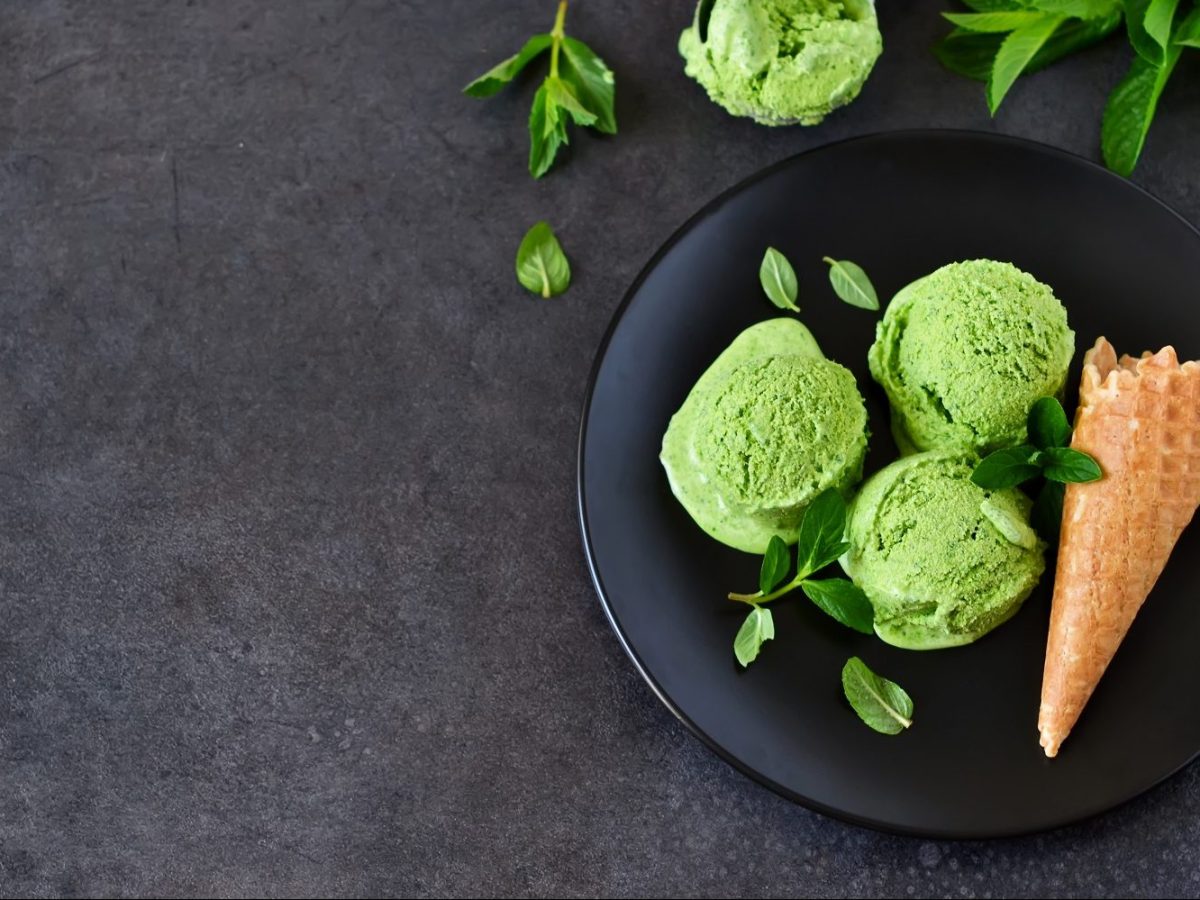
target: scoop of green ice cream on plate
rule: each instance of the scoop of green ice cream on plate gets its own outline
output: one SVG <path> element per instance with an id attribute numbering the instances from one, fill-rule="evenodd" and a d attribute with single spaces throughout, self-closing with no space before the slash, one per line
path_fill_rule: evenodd
<path id="1" fill-rule="evenodd" d="M 844 570 L 867 595 L 875 610 L 875 632 L 887 643 L 907 649 L 934 649 L 967 644 L 977 639 L 1012 617 L 1037 583 L 1044 570 L 1044 546 L 1029 526 L 1030 500 L 1018 490 L 985 491 L 969 479 L 978 458 L 968 451 L 932 451 L 902 458 L 870 477 L 852 503 L 847 520 L 847 539 L 852 547 L 841 560 Z"/>
<path id="2" fill-rule="evenodd" d="M 982 453 L 1025 441 L 1028 411 L 1039 397 L 1061 395 L 1074 350 L 1074 334 L 1068 326 L 1066 312 L 1049 287 L 1009 263 L 977 260 L 947 265 L 903 288 L 892 300 L 877 328 L 877 336 L 868 356 L 871 374 L 883 386 L 892 405 L 894 435 L 903 452 L 954 446 L 970 448 Z"/>
<path id="3" fill-rule="evenodd" d="M 678 47 L 686 62 L 685 71 L 705 88 L 712 100 L 734 115 L 747 116 L 764 125 L 817 124 L 831 111 L 855 99 L 883 48 L 873 0 L 700 0 L 692 26 L 682 32 Z"/>
<path id="4" fill-rule="evenodd" d="M 661 457 L 673 493 L 700 527 L 724 544 L 749 552 L 763 553 L 774 534 L 794 543 L 802 513 L 811 500 L 830 487 L 846 492 L 860 480 L 867 441 L 867 416 L 864 402 L 851 371 L 825 358 L 810 332 L 795 319 L 780 318 L 760 323 L 741 333 L 703 374 L 669 424 L 663 439 Z"/>

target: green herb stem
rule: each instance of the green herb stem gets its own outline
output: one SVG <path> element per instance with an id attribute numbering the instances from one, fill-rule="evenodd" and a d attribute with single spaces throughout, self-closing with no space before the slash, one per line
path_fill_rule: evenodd
<path id="1" fill-rule="evenodd" d="M 803 572 L 784 585 L 766 594 L 760 591 L 752 594 L 744 594 L 732 592 L 728 594 L 728 599 L 753 605 L 769 603 L 800 587 L 804 581 L 813 573 Z"/>
<path id="2" fill-rule="evenodd" d="M 562 41 L 565 36 L 564 23 L 568 4 L 568 0 L 560 0 L 551 34 L 553 41 L 551 49 L 550 77 L 558 77 L 559 71 L 559 58 Z"/>

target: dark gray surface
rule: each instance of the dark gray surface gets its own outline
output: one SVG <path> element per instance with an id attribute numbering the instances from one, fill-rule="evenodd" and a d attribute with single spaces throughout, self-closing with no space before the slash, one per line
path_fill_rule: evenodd
<path id="1" fill-rule="evenodd" d="M 0 6 L 0 183 L 4 271 L 0 317 L 0 894 L 737 894 L 1027 896 L 1047 894 L 1200 894 L 1200 769 L 1193 767 L 1123 810 L 1059 833 L 991 844 L 946 844 L 891 837 L 844 825 L 789 804 L 737 774 L 688 735 L 642 684 L 604 622 L 583 563 L 575 515 L 574 468 L 579 409 L 594 350 L 625 288 L 656 247 L 711 196 L 783 156 L 847 135 L 914 126 L 972 127 L 1030 136 L 1095 158 L 1102 97 L 1126 64 L 1116 41 L 1016 86 L 998 120 L 989 121 L 979 86 L 943 72 L 928 53 L 941 3 L 889 0 L 882 16 L 887 51 L 860 101 L 818 129 L 768 130 L 729 118 L 684 77 L 673 46 L 691 11 L 685 2 L 575 2 L 567 20 L 618 72 L 620 136 L 578 135 L 563 165 L 537 184 L 524 171 L 530 80 L 485 103 L 459 97 L 459 86 L 550 24 L 552 2 L 24 2 Z M 1167 94 L 1136 181 L 1200 222 L 1200 59 L 1186 59 Z M 524 228 L 542 216 L 553 221 L 573 261 L 576 283 L 563 299 L 539 302 L 515 286 L 511 260 Z"/>

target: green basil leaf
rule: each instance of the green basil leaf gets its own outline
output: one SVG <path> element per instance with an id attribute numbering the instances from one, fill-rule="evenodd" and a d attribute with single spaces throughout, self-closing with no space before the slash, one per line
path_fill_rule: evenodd
<path id="1" fill-rule="evenodd" d="M 1043 474 L 1048 480 L 1066 483 L 1085 483 L 1099 480 L 1103 474 L 1100 467 L 1092 457 L 1087 454 L 1069 447 L 1052 447 L 1043 452 Z"/>
<path id="2" fill-rule="evenodd" d="M 773 535 L 770 540 L 761 566 L 759 580 L 759 589 L 762 594 L 768 594 L 786 578 L 791 566 L 791 555 L 789 547 L 783 539 L 777 535 Z"/>
<path id="3" fill-rule="evenodd" d="M 943 17 L 958 27 L 968 31 L 980 33 L 1006 33 L 1043 20 L 1043 15 L 1037 11 L 1008 11 L 1004 12 L 965 13 L 942 12 Z"/>
<path id="4" fill-rule="evenodd" d="M 763 643 L 767 640 L 775 639 L 775 632 L 772 613 L 768 608 L 755 607 L 747 616 L 734 639 L 734 649 L 735 655 L 741 665 L 746 667 L 757 658 Z"/>
<path id="5" fill-rule="evenodd" d="M 463 93 L 476 98 L 484 98 L 494 95 L 508 83 L 534 59 L 551 46 L 552 39 L 550 34 L 538 34 L 530 38 L 518 53 L 500 63 L 470 83 L 463 89 Z"/>
<path id="6" fill-rule="evenodd" d="M 820 580 L 804 580 L 801 585 L 802 590 L 817 607 L 842 624 L 860 633 L 873 634 L 874 614 L 873 607 L 863 590 L 849 580 L 841 578 Z"/>
<path id="7" fill-rule="evenodd" d="M 798 283 L 794 269 L 786 257 L 779 251 L 772 247 L 768 247 L 760 265 L 759 276 L 764 291 L 773 304 L 780 308 L 800 312 L 796 302 L 798 295 Z"/>
<path id="8" fill-rule="evenodd" d="M 1032 523 L 1043 540 L 1052 547 L 1057 546 L 1063 512 L 1065 488 L 1064 483 L 1046 480 L 1034 504 L 1031 516 Z"/>
<path id="9" fill-rule="evenodd" d="M 842 670 L 842 685 L 847 700 L 863 722 L 876 731 L 886 734 L 898 734 L 912 725 L 913 703 L 908 694 L 898 685 L 875 674 L 859 657 L 851 657 Z"/>
<path id="10" fill-rule="evenodd" d="M 1103 157 L 1108 168 L 1127 177 L 1133 170 L 1141 153 L 1162 92 L 1180 56 L 1181 47 L 1173 44 L 1166 52 L 1162 65 L 1151 64 L 1141 54 L 1135 57 L 1127 74 L 1109 95 L 1102 120 L 1101 141 Z"/>
<path id="11" fill-rule="evenodd" d="M 1173 43 L 1178 46 L 1200 48 L 1200 3 L 1182 20 L 1173 37 Z"/>
<path id="12" fill-rule="evenodd" d="M 972 482 L 986 490 L 1000 490 L 1016 486 L 1040 474 L 1040 467 L 1033 460 L 1037 449 L 1029 444 L 1017 447 L 998 450 L 985 457 L 975 468 L 971 476 Z"/>
<path id="13" fill-rule="evenodd" d="M 547 103 L 567 112 L 577 124 L 584 126 L 591 125 L 598 119 L 581 104 L 571 85 L 559 77 L 549 76 L 545 83 L 547 90 Z"/>
<path id="14" fill-rule="evenodd" d="M 1055 397 L 1042 397 L 1035 402 L 1029 414 L 1027 424 L 1030 439 L 1037 448 L 1042 450 L 1052 447 L 1063 447 L 1068 445 L 1072 434 L 1072 429 L 1063 408 Z"/>
<path id="15" fill-rule="evenodd" d="M 999 48 L 987 86 L 987 99 L 990 112 L 994 116 L 1003 99 L 1013 84 L 1064 21 L 1062 16 L 1044 15 L 1038 20 L 1022 26 L 1009 34 Z"/>
<path id="16" fill-rule="evenodd" d="M 828 489 L 816 497 L 805 510 L 801 520 L 797 545 L 797 575 L 804 578 L 818 571 L 839 558 L 849 548 L 844 539 L 846 515 L 845 501 L 836 490 Z"/>
<path id="17" fill-rule="evenodd" d="M 614 107 L 615 95 L 615 80 L 612 70 L 586 44 L 574 38 L 563 37 L 560 60 L 560 76 L 572 85 L 580 101 L 595 117 L 591 126 L 604 133 L 611 134 L 618 133 Z"/>
<path id="18" fill-rule="evenodd" d="M 849 305 L 869 310 L 878 310 L 880 306 L 876 292 L 869 278 L 861 267 L 848 260 L 838 261 L 828 257 L 822 258 L 830 267 L 830 282 L 837 296 Z"/>
<path id="19" fill-rule="evenodd" d="M 568 261 L 558 241 L 549 225 L 543 221 L 535 224 L 526 234 L 519 247 L 516 260 L 516 273 L 521 284 L 532 292 L 548 299 L 565 291 L 569 285 L 571 274 Z"/>
<path id="20" fill-rule="evenodd" d="M 537 179 L 547 172 L 553 163 L 558 149 L 568 143 L 565 119 L 561 116 L 557 107 L 549 99 L 549 88 L 544 82 L 535 95 L 529 121 L 530 143 L 529 172 Z"/>
<path id="21" fill-rule="evenodd" d="M 1153 41 L 1164 51 L 1171 39 L 1172 27 L 1179 0 L 1151 0 L 1147 8 L 1143 24 L 1146 32 Z"/>

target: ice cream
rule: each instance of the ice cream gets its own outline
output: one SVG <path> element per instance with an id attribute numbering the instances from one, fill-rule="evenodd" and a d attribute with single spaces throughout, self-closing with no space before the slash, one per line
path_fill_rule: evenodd
<path id="1" fill-rule="evenodd" d="M 1068 326 L 1066 312 L 1049 287 L 1012 265 L 985 259 L 949 264 L 903 288 L 891 302 L 877 328 L 877 337 L 868 354 L 871 373 L 884 388 L 891 403 L 893 432 L 903 452 L 954 446 L 972 448 L 981 453 L 1026 441 L 1026 419 L 1032 405 L 1039 397 L 1061 395 L 1074 349 L 1074 334 Z"/>
<path id="2" fill-rule="evenodd" d="M 846 536 L 851 548 L 841 560 L 844 570 L 867 595 L 875 610 L 875 632 L 887 643 L 907 649 L 938 649 L 972 642 L 1012 617 L 1044 573 L 1044 546 L 1029 527 L 1030 500 L 1017 489 L 986 491 L 969 480 L 977 459 L 970 451 L 946 450 L 910 455 L 891 464 L 868 479 L 850 507 Z"/>
<path id="3" fill-rule="evenodd" d="M 854 100 L 883 49 L 873 0 L 700 0 L 692 25 L 681 33 L 678 49 L 686 61 L 685 72 L 704 87 L 712 100 L 734 115 L 747 116 L 764 125 L 817 124 L 831 111 Z"/>
<path id="4" fill-rule="evenodd" d="M 760 323 L 741 333 L 698 380 L 665 432 L 660 457 L 674 494 L 699 526 L 722 543 L 748 552 L 763 553 L 773 534 L 794 543 L 802 511 L 815 496 L 830 487 L 846 492 L 860 480 L 867 441 L 867 414 L 853 375 L 845 367 L 825 358 L 810 332 L 795 319 L 779 318 Z"/>

